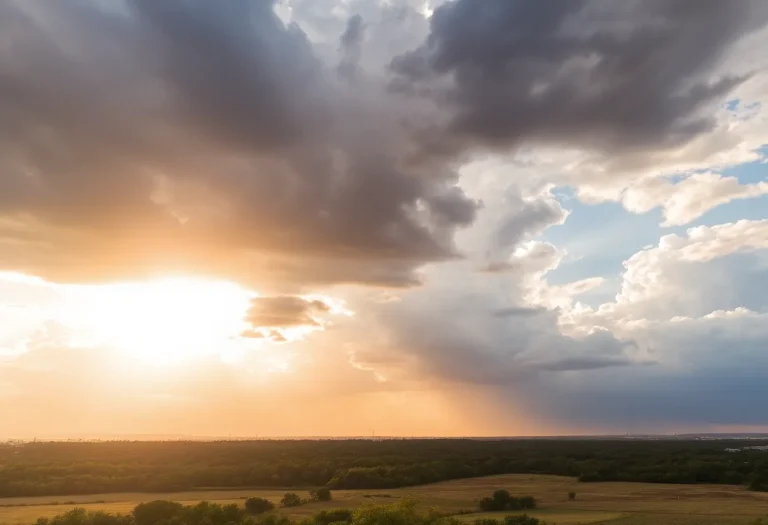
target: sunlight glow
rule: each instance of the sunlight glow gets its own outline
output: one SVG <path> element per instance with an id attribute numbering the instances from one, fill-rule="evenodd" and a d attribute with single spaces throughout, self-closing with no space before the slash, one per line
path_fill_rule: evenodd
<path id="1" fill-rule="evenodd" d="M 182 278 L 110 285 L 68 287 L 67 309 L 62 314 L 61 321 L 73 330 L 83 344 L 104 344 L 151 363 L 164 364 L 213 355 L 226 356 L 228 361 L 239 354 L 237 347 L 242 344 L 237 335 L 243 330 L 243 316 L 254 294 L 232 283 Z"/>

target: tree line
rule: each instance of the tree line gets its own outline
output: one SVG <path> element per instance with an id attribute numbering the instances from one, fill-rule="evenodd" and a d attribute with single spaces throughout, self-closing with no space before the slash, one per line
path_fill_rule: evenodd
<path id="1" fill-rule="evenodd" d="M 404 501 L 389 505 L 364 506 L 355 510 L 343 509 L 326 509 L 309 518 L 294 520 L 280 514 L 259 512 L 255 514 L 236 504 L 217 504 L 204 501 L 194 505 L 187 505 L 165 500 L 159 500 L 138 504 L 130 514 L 113 514 L 102 511 L 87 511 L 80 507 L 50 518 L 39 518 L 35 525 L 383 525 L 468 525 L 465 521 L 433 511 L 418 510 L 415 501 Z M 545 525 L 535 518 L 524 515 L 511 515 L 497 519 L 476 519 L 473 525 Z"/>
<path id="2" fill-rule="evenodd" d="M 87 494 L 129 491 L 155 492 L 178 491 L 202 488 L 277 487 L 348 489 L 386 489 L 448 480 L 507 473 L 550 474 L 577 477 L 581 482 L 624 481 L 663 483 L 699 483 L 744 484 L 755 490 L 768 490 L 768 452 L 747 449 L 727 453 L 725 448 L 739 448 L 741 441 L 550 440 L 423 440 L 288 440 L 276 441 L 43 443 L 0 445 L 0 497 L 19 496 Z"/>

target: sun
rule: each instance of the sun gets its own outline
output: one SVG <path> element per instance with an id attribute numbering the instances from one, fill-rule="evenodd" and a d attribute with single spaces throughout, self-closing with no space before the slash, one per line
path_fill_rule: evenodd
<path id="1" fill-rule="evenodd" d="M 243 316 L 255 294 L 233 283 L 190 278 L 167 278 L 152 281 L 92 286 L 76 286 L 67 290 L 67 308 L 62 314 L 62 322 L 86 344 L 105 345 L 153 364 L 166 364 L 213 355 L 226 355 L 235 351 L 242 342 L 238 336 L 243 328 Z"/>

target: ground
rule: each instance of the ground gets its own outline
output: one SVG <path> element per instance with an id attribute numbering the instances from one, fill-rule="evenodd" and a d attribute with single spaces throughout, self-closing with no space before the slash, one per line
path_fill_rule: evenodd
<path id="1" fill-rule="evenodd" d="M 309 516 L 324 508 L 355 507 L 368 503 L 390 503 L 402 498 L 416 498 L 423 506 L 434 507 L 446 513 L 474 510 L 479 499 L 502 487 L 514 495 L 533 495 L 541 507 L 530 514 L 541 518 L 554 525 L 572 525 L 594 523 L 617 525 L 745 525 L 759 517 L 768 515 L 768 493 L 751 492 L 737 486 L 711 485 L 674 485 L 627 483 L 578 483 L 575 479 L 555 476 L 503 475 L 452 481 L 416 487 L 387 490 L 333 491 L 334 501 L 313 503 L 283 511 L 288 515 L 296 517 Z M 239 490 L 202 490 L 177 493 L 127 493 L 58 497 L 0 498 L 0 524 L 16 525 L 33 523 L 38 517 L 51 516 L 78 506 L 88 509 L 127 513 L 139 502 L 157 499 L 169 499 L 189 504 L 202 500 L 242 504 L 244 499 L 251 496 L 263 497 L 277 503 L 285 492 L 292 491 L 306 498 L 309 492 L 290 489 L 275 490 L 253 489 Z M 488 516 L 489 512 L 462 515 L 462 519 L 471 521 L 479 516 Z M 569 491 L 577 492 L 576 501 L 568 501 Z M 510 513 L 499 513 L 499 518 Z"/>

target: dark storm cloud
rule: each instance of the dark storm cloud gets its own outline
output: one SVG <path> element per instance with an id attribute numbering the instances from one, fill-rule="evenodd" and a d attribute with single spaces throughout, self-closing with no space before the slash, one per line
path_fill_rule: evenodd
<path id="1" fill-rule="evenodd" d="M 524 394 L 530 408 L 565 424 L 590 428 L 604 428 L 615 432 L 690 428 L 700 428 L 704 425 L 768 425 L 768 412 L 761 410 L 758 400 L 768 395 L 768 385 L 764 376 L 768 362 L 765 351 L 768 341 L 764 315 L 752 315 L 739 318 L 700 319 L 652 324 L 647 329 L 662 360 L 668 359 L 674 364 L 611 370 L 611 374 L 594 374 L 586 381 L 574 382 L 562 381 L 554 374 Z M 522 392 L 515 392 L 517 399 Z"/>
<path id="2" fill-rule="evenodd" d="M 309 100 L 311 85 L 321 75 L 320 66 L 314 58 L 311 45 L 297 26 L 284 27 L 273 11 L 273 0 L 236 1 L 223 3 L 195 1 L 173 2 L 158 2 L 150 0 L 129 0 L 141 31 L 157 54 L 157 66 L 161 68 L 171 92 L 172 103 L 178 107 L 188 123 L 199 128 L 212 139 L 243 148 L 272 150 L 300 142 L 303 133 L 312 133 L 319 117 Z"/>
<path id="3" fill-rule="evenodd" d="M 758 0 L 730 3 L 717 0 L 661 0 L 614 2 L 610 0 L 541 1 L 509 0 L 460 0 L 444 4 L 433 13 L 430 35 L 421 47 L 394 59 L 392 69 L 400 76 L 394 84 L 403 90 L 428 96 L 450 115 L 445 125 L 430 129 L 436 136 L 427 149 L 434 153 L 453 149 L 468 142 L 476 145 L 506 147 L 528 141 L 542 141 L 581 146 L 614 154 L 676 147 L 713 128 L 711 106 L 745 78 L 712 75 L 719 59 L 732 43 L 766 23 L 768 5 Z"/>
<path id="4" fill-rule="evenodd" d="M 257 328 L 263 327 L 272 328 L 283 328 L 299 326 L 316 326 L 320 324 L 316 316 L 330 311 L 330 307 L 324 302 L 320 300 L 311 300 L 294 296 L 278 296 L 276 297 L 258 297 L 253 299 L 245 318 L 247 322 Z"/>
<path id="5" fill-rule="evenodd" d="M 265 0 L 218 3 L 196 0 L 172 3 L 132 0 L 121 6 L 66 0 L 48 4 L 5 2 L 0 7 L 0 31 L 4 35 L 0 69 L 0 217 L 13 218 L 14 224 L 0 223 L 0 241 L 19 244 L 4 254 L 0 264 L 61 280 L 106 279 L 166 270 L 203 272 L 259 282 L 260 278 L 296 283 L 343 282 L 407 285 L 419 282 L 414 270 L 425 262 L 456 257 L 451 238 L 455 229 L 473 222 L 475 205 L 453 186 L 457 175 L 448 165 L 429 172 L 403 162 L 411 142 L 400 121 L 409 104 L 371 92 L 353 92 L 314 56 L 312 45 L 297 24 L 285 26 Z M 352 24 L 346 41 L 353 48 L 363 29 Z"/>
<path id="6" fill-rule="evenodd" d="M 355 360 L 359 365 L 376 370 L 393 379 L 427 378 L 437 381 L 494 386 L 503 386 L 530 380 L 536 383 L 540 375 L 571 371 L 583 371 L 635 365 L 631 353 L 636 347 L 634 342 L 620 340 L 608 331 L 597 331 L 582 338 L 574 338 L 563 335 L 558 326 L 559 311 L 524 305 L 507 305 L 508 297 L 522 296 L 521 281 L 526 272 L 520 271 L 499 276 L 471 275 L 473 285 L 461 290 L 446 285 L 446 289 L 420 294 L 417 290 L 396 305 L 380 305 L 376 321 L 383 331 L 382 339 L 356 351 Z M 481 281 L 494 278 L 495 286 L 484 289 Z"/>
<path id="7" fill-rule="evenodd" d="M 710 126 L 697 112 L 739 80 L 728 77 L 707 80 L 719 57 L 733 41 L 765 21 L 765 3 L 743 2 L 733 5 L 708 0 L 660 2 L 573 2 L 459 1 L 441 6 L 432 18 L 430 35 L 424 45 L 392 62 L 399 82 L 435 96 L 436 105 L 393 91 L 358 67 L 356 85 L 340 81 L 333 65 L 323 62 L 299 24 L 283 24 L 268 0 L 226 2 L 129 0 L 123 4 L 79 0 L 39 3 L 9 0 L 0 6 L 0 265 L 60 280 L 109 279 L 169 270 L 227 276 L 245 281 L 303 284 L 347 282 L 405 286 L 420 282 L 416 269 L 425 263 L 457 257 L 452 234 L 473 222 L 478 206 L 457 187 L 456 163 L 477 151 L 471 146 L 510 145 L 522 140 L 549 140 L 635 151 L 681 143 Z M 352 15 L 341 35 L 341 54 L 356 63 L 364 43 L 397 36 L 392 12 L 370 19 Z M 510 251 L 531 222 L 546 226 L 561 212 L 513 202 L 507 222 L 497 234 L 496 251 Z M 402 6 L 403 22 L 418 16 Z M 368 13 L 376 12 L 372 3 L 361 3 Z"/>

